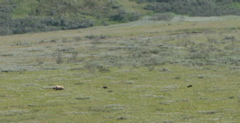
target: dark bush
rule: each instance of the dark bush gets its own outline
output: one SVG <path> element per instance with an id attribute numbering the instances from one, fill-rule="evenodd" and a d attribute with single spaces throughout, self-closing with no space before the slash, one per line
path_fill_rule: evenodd
<path id="1" fill-rule="evenodd" d="M 54 18 L 52 17 L 48 17 L 50 18 L 46 18 L 42 19 L 41 23 L 43 23 L 47 25 L 48 26 L 63 26 L 63 22 L 59 19 Z"/>
<path id="2" fill-rule="evenodd" d="M 11 34 L 13 33 L 11 29 L 11 25 L 12 21 L 11 14 L 12 11 L 15 6 L 8 6 L 0 5 L 0 35 L 4 35 Z"/>
<path id="3" fill-rule="evenodd" d="M 119 9 L 117 13 L 111 16 L 110 15 L 110 19 L 111 21 L 126 22 L 138 20 L 141 16 L 141 14 L 137 13 L 132 13 L 124 11 L 126 10 Z"/>
<path id="4" fill-rule="evenodd" d="M 233 2 L 230 0 L 226 1 L 226 0 L 217 1 L 211 0 L 198 0 L 194 1 L 184 0 L 157 0 L 154 2 L 150 2 L 145 8 L 145 9 L 155 11 L 153 12 L 158 12 L 162 13 L 167 12 L 172 12 L 177 14 L 181 14 L 195 16 L 215 16 L 232 14 L 236 15 L 240 15 L 239 9 L 233 8 L 232 6 Z"/>
<path id="5" fill-rule="evenodd" d="M 56 30 L 74 29 L 85 28 L 90 27 L 94 25 L 94 22 L 91 20 L 69 20 L 61 18 L 45 17 L 47 18 L 35 17 L 29 17 L 16 19 L 12 20 L 10 16 L 6 15 L 0 14 L 0 17 L 2 17 L 0 20 L 0 26 L 1 24 L 0 31 L 0 35 L 15 34 L 20 34 L 30 32 L 50 31 Z M 2 19 L 3 17 L 3 21 Z"/>
<path id="6" fill-rule="evenodd" d="M 90 27 L 94 25 L 94 21 L 86 19 L 79 19 L 69 18 L 61 16 L 31 16 L 20 18 L 13 19 L 12 17 L 12 13 L 17 6 L 19 5 L 15 3 L 15 2 L 11 0 L 11 1 L 0 2 L 0 35 L 17 34 L 25 33 L 30 32 L 37 32 L 48 31 L 59 30 L 64 29 L 62 30 L 69 29 L 74 29 L 85 28 Z M 35 11 L 35 8 L 34 10 L 31 11 Z"/>
<path id="7" fill-rule="evenodd" d="M 0 35 L 4 35 L 11 34 L 13 33 L 11 29 L 10 28 L 1 26 L 0 29 Z"/>

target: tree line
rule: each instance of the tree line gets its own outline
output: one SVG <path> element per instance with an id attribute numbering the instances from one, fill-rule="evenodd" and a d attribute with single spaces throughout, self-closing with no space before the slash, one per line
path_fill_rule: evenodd
<path id="1" fill-rule="evenodd" d="M 148 3 L 145 7 L 145 9 L 150 10 L 151 10 L 158 13 L 158 12 L 162 13 L 163 12 L 172 12 L 176 14 L 188 15 L 193 16 L 212 16 L 231 15 L 240 15 L 240 7 L 239 9 L 240 3 L 239 5 L 240 0 L 137 0 L 138 3 Z"/>
<path id="2" fill-rule="evenodd" d="M 17 34 L 32 32 L 38 32 L 58 30 L 74 29 L 85 28 L 100 24 L 104 25 L 108 25 L 114 23 L 133 21 L 138 20 L 144 13 L 135 12 L 127 11 L 125 7 L 114 0 L 77 0 L 79 1 L 71 0 L 27 0 L 23 1 L 15 0 L 6 0 L 3 2 L 0 1 L 0 35 Z M 240 0 L 129 0 L 140 4 L 144 4 L 143 9 L 157 13 L 164 13 L 169 12 L 177 14 L 187 15 L 192 16 L 209 16 L 234 15 L 240 15 Z M 21 16 L 16 18 L 16 15 Z"/>
<path id="3" fill-rule="evenodd" d="M 4 2 L 0 2 L 0 35 L 17 34 L 32 32 L 38 32 L 58 30 L 77 29 L 81 28 L 85 28 L 100 24 L 105 25 L 109 25 L 109 23 L 115 23 L 133 21 L 139 19 L 141 16 L 141 14 L 127 11 L 122 7 L 115 2 L 107 0 L 84 0 L 80 1 L 68 0 L 30 0 L 20 1 L 16 2 L 16 0 L 7 0 Z M 21 13 L 17 15 L 22 17 L 14 17 L 14 13 Z M 26 3 L 28 6 L 25 8 L 21 7 Z"/>

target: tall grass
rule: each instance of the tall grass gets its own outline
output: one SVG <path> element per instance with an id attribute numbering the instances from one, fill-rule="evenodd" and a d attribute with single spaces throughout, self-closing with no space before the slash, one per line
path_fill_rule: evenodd
<path id="1" fill-rule="evenodd" d="M 233 27 L 239 26 L 239 17 L 218 17 L 219 20 L 211 21 L 204 17 L 208 21 L 200 21 L 193 18 L 187 18 L 183 21 L 176 21 L 178 17 L 174 17 L 171 22 L 161 21 L 143 20 L 132 23 L 76 30 L 6 36 L 1 36 L 0 41 L 1 50 L 0 57 L 0 74 L 1 80 L 0 103 L 0 116 L 1 122 L 113 122 L 129 122 L 133 123 L 144 122 L 234 122 L 239 122 L 239 86 L 238 82 L 239 68 L 239 40 L 238 29 Z M 50 88 L 57 85 L 61 85 L 65 87 L 65 91 L 56 91 Z"/>

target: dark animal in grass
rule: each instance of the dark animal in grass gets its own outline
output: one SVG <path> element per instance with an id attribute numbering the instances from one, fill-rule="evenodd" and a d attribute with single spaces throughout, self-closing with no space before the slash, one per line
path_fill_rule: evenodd
<path id="1" fill-rule="evenodd" d="M 193 87 L 192 86 L 192 85 L 188 85 L 187 88 Z"/>
<path id="2" fill-rule="evenodd" d="M 106 86 L 101 87 L 104 89 L 105 89 L 109 88 Z"/>
<path id="3" fill-rule="evenodd" d="M 64 90 L 64 87 L 62 86 L 56 85 L 58 86 L 54 86 L 53 89 L 54 90 Z"/>

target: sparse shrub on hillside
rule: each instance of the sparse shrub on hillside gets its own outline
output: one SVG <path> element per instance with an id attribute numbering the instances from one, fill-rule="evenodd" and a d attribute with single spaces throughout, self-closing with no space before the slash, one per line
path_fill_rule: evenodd
<path id="1" fill-rule="evenodd" d="M 85 36 L 85 38 L 90 39 L 94 39 L 98 38 L 98 36 L 92 35 L 89 35 Z"/>
<path id="2" fill-rule="evenodd" d="M 157 20 L 170 21 L 174 16 L 174 14 L 172 13 L 160 13 L 155 15 L 150 19 L 153 20 Z"/>
<path id="3" fill-rule="evenodd" d="M 45 18 L 41 20 L 41 23 L 43 23 L 50 26 L 57 26 L 55 27 L 60 26 L 64 26 L 64 22 L 66 21 L 60 18 L 59 19 L 51 17 L 47 17 L 49 18 Z"/>
<path id="4" fill-rule="evenodd" d="M 110 15 L 110 19 L 111 21 L 126 22 L 138 20 L 141 16 L 141 14 L 136 12 L 127 12 L 127 11 L 122 9 L 118 9 L 118 12 L 115 14 L 111 16 Z"/>
<path id="5" fill-rule="evenodd" d="M 84 7 L 90 8 L 94 8 L 99 4 L 97 4 L 96 0 L 84 0 Z"/>
<path id="6" fill-rule="evenodd" d="M 13 33 L 16 34 L 31 32 L 49 31 L 57 30 L 64 29 L 62 30 L 69 29 L 74 29 L 85 28 L 90 27 L 94 25 L 94 22 L 91 20 L 70 20 L 58 18 L 51 18 L 53 17 L 47 18 L 32 17 L 28 17 L 26 18 L 22 18 L 13 20 L 11 26 L 10 24 L 10 29 L 12 29 Z"/>
<path id="7" fill-rule="evenodd" d="M 217 44 L 218 43 L 216 39 L 214 38 L 207 37 L 208 42 L 212 44 Z"/>
<path id="8" fill-rule="evenodd" d="M 17 3 L 16 5 L 14 4 L 12 5 L 9 3 L 5 5 L 7 6 L 0 6 L 0 35 L 14 34 L 18 34 L 32 32 L 37 32 L 48 31 L 59 30 L 64 29 L 62 30 L 69 29 L 74 29 L 85 28 L 90 27 L 95 25 L 94 21 L 90 19 L 79 19 L 69 18 L 61 16 L 57 17 L 50 15 L 52 16 L 30 16 L 18 18 L 12 18 L 12 13 L 16 7 Z"/>
<path id="9" fill-rule="evenodd" d="M 92 20 L 82 19 L 84 20 L 79 19 L 71 20 L 64 18 L 46 18 L 44 19 L 43 19 L 41 23 L 51 27 L 56 27 L 60 29 L 74 29 L 85 28 L 89 27 L 94 26 L 94 21 Z"/>
<path id="10" fill-rule="evenodd" d="M 31 45 L 27 42 L 23 41 L 15 41 L 17 42 L 13 42 L 12 46 L 29 46 Z"/>
<path id="11" fill-rule="evenodd" d="M 168 12 L 173 12 L 177 14 L 181 14 L 195 16 L 215 16 L 231 14 L 238 15 L 240 14 L 239 9 L 235 8 L 232 7 L 233 2 L 229 2 L 221 1 L 217 2 L 213 0 L 202 0 L 198 1 L 180 0 L 167 0 L 169 1 L 162 0 L 150 1 L 152 2 L 140 0 L 143 2 L 150 2 L 148 4 L 145 8 L 145 9 L 154 11 L 155 12 L 161 12 L 159 13 Z"/>
<path id="12" fill-rule="evenodd" d="M 12 20 L 11 13 L 14 7 L 15 6 L 6 6 L 0 5 L 0 35 L 12 34 L 13 32 L 11 28 L 11 24 Z"/>
<path id="13" fill-rule="evenodd" d="M 55 60 L 57 64 L 62 64 L 63 62 L 62 53 L 58 51 L 53 55 L 55 58 Z"/>
<path id="14" fill-rule="evenodd" d="M 74 37 L 74 41 L 79 41 L 83 39 L 79 36 L 75 36 L 77 37 Z"/>
<path id="15" fill-rule="evenodd" d="M 190 47 L 188 48 L 195 47 L 196 43 L 194 41 L 190 41 L 190 39 L 186 39 L 188 38 L 179 40 L 178 39 L 177 46 Z"/>
<path id="16" fill-rule="evenodd" d="M 5 35 L 12 34 L 13 33 L 11 29 L 9 27 L 1 26 L 0 29 L 0 35 Z"/>
<path id="17" fill-rule="evenodd" d="M 72 20 L 74 21 L 69 21 L 65 23 L 65 25 L 61 28 L 64 29 L 74 29 L 85 28 L 89 27 L 94 26 L 94 21 L 90 20 Z"/>
<path id="18" fill-rule="evenodd" d="M 110 72 L 110 69 L 101 65 L 99 66 L 97 66 L 98 71 L 103 73 Z"/>
<path id="19" fill-rule="evenodd" d="M 96 35 L 89 35 L 85 36 L 85 38 L 90 39 L 96 39 L 97 40 L 110 38 L 112 36 L 104 35 L 98 35 L 100 36 Z"/>
<path id="20" fill-rule="evenodd" d="M 149 71 L 152 71 L 156 68 L 153 66 L 147 66 L 147 67 Z"/>
<path id="21" fill-rule="evenodd" d="M 64 53 L 71 53 L 75 52 L 74 49 L 76 48 L 70 47 L 63 47 L 58 49 L 57 48 L 57 52 Z"/>
<path id="22" fill-rule="evenodd" d="M 134 1 L 140 4 L 140 3 L 149 2 L 156 2 L 158 0 L 132 0 L 130 1 Z"/>
<path id="23" fill-rule="evenodd" d="M 91 73 L 95 73 L 97 68 L 97 64 L 90 61 L 91 62 L 86 63 L 84 66 L 85 70 L 86 69 Z"/>
<path id="24" fill-rule="evenodd" d="M 68 61 L 71 62 L 77 62 L 77 60 L 78 52 L 74 51 L 71 53 L 72 55 L 69 59 Z"/>
<path id="25" fill-rule="evenodd" d="M 40 20 L 39 18 L 29 17 L 25 18 L 24 18 L 13 20 L 13 21 L 12 25 L 14 34 L 17 34 L 29 32 L 38 32 L 36 31 L 40 30 L 44 29 L 44 25 L 41 25 Z"/>
<path id="26" fill-rule="evenodd" d="M 228 42 L 234 42 L 238 40 L 235 36 L 227 35 L 225 36 L 224 36 L 222 40 Z"/>

